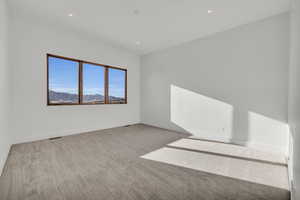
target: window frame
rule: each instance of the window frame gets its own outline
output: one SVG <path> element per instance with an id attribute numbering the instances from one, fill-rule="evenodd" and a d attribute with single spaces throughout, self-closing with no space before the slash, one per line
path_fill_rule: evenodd
<path id="1" fill-rule="evenodd" d="M 54 106 L 75 105 L 104 105 L 109 104 L 107 105 L 114 104 L 127 104 L 127 69 L 103 64 L 100 64 L 92 62 L 61 56 L 56 55 L 48 53 L 46 57 L 47 61 L 47 106 Z M 79 69 L 78 72 L 78 102 L 74 103 L 52 103 L 50 102 L 49 91 L 50 93 L 49 86 L 49 57 L 51 57 L 68 60 L 71 61 L 78 62 Z M 84 103 L 83 100 L 83 64 L 89 64 L 102 67 L 104 68 L 104 101 L 103 103 L 91 102 Z M 125 89 L 124 98 L 125 98 L 124 103 L 113 103 L 109 101 L 109 68 L 119 70 L 121 70 L 125 72 L 125 81 L 124 85 Z"/>

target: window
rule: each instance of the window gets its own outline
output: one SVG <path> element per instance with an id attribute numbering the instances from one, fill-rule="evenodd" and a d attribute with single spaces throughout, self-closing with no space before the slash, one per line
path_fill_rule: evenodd
<path id="1" fill-rule="evenodd" d="M 49 102 L 53 104 L 74 104 L 79 103 L 78 83 L 79 63 L 69 60 L 52 57 L 48 57 L 49 71 Z"/>
<path id="2" fill-rule="evenodd" d="M 101 103 L 101 104 L 105 103 L 105 75 L 105 69 L 104 67 L 90 64 L 83 64 L 83 92 L 83 103 Z"/>
<path id="3" fill-rule="evenodd" d="M 120 68 L 78 60 L 47 54 L 48 82 L 48 105 L 64 105 L 99 104 L 127 104 L 127 70 Z"/>
<path id="4" fill-rule="evenodd" d="M 126 98 L 125 89 L 125 85 L 126 79 L 125 81 L 126 76 L 126 72 L 124 70 L 120 70 L 111 68 L 110 67 L 108 71 L 109 76 L 108 81 L 109 79 L 108 93 L 109 91 L 109 102 L 113 104 L 124 103 Z"/>

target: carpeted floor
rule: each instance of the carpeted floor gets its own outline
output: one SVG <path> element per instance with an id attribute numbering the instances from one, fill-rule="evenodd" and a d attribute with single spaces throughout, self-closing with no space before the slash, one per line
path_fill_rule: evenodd
<path id="1" fill-rule="evenodd" d="M 0 200 L 7 200 L 230 200 L 289 200 L 289 191 L 268 186 L 248 182 L 167 164 L 140 158 L 144 155 L 161 148 L 172 142 L 188 136 L 144 125 L 133 125 L 133 126 L 110 129 L 94 132 L 64 137 L 56 140 L 46 140 L 23 144 L 13 145 L 3 173 L 0 179 Z"/>

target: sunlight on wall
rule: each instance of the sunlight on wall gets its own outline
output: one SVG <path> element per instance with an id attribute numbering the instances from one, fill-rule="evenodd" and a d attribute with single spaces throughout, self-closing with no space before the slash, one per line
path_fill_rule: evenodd
<path id="1" fill-rule="evenodd" d="M 278 121 L 260 114 L 248 111 L 248 127 L 249 131 L 248 136 L 249 145 L 250 147 L 253 143 L 255 146 L 260 146 L 260 148 L 264 148 L 267 150 L 272 148 L 273 150 L 287 154 L 288 152 L 289 135 L 288 124 L 283 122 Z"/>
<path id="2" fill-rule="evenodd" d="M 181 88 L 171 84 L 170 93 L 171 91 L 171 105 L 170 109 L 171 115 L 171 121 L 178 126 L 184 129 L 193 135 L 199 137 L 208 139 L 221 140 L 228 140 L 231 138 L 232 128 L 232 123 L 233 107 L 229 104 L 199 94 L 186 89 Z"/>
<path id="3" fill-rule="evenodd" d="M 287 123 L 281 122 L 257 113 L 248 111 L 247 108 L 235 107 L 229 104 L 194 92 L 171 84 L 170 89 L 170 118 L 171 122 L 190 133 L 193 137 L 226 142 L 230 142 L 270 152 L 270 151 L 287 155 L 288 151 L 289 132 Z"/>

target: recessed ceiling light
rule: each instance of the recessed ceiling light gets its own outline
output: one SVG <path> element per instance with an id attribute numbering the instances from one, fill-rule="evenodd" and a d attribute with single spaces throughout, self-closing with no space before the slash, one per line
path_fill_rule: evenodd
<path id="1" fill-rule="evenodd" d="M 137 45 L 141 45 L 141 42 L 140 41 L 136 41 L 135 44 Z"/>
<path id="2" fill-rule="evenodd" d="M 74 15 L 71 13 L 67 15 L 70 17 L 72 17 Z"/>
<path id="3" fill-rule="evenodd" d="M 208 10 L 207 13 L 210 14 L 214 11 L 211 10 Z"/>
<path id="4" fill-rule="evenodd" d="M 133 9 L 133 14 L 138 15 L 140 14 L 140 10 L 136 9 L 134 11 Z"/>

